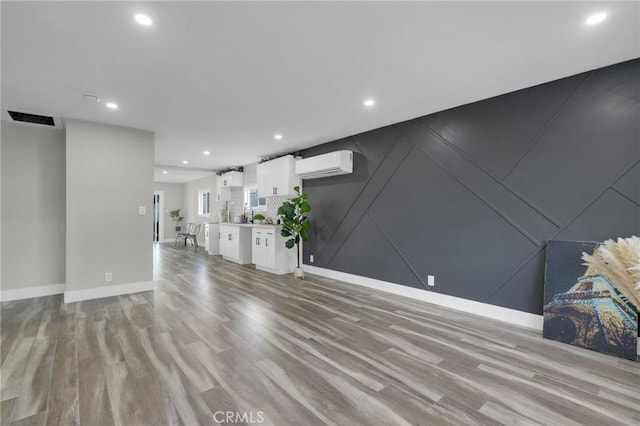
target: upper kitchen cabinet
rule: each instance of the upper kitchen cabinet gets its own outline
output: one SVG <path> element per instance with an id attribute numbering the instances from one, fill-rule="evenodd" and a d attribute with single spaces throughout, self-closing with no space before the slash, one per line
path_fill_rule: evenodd
<path id="1" fill-rule="evenodd" d="M 231 187 L 223 185 L 223 175 L 216 176 L 216 184 L 217 188 L 216 195 L 216 201 L 231 201 Z"/>
<path id="2" fill-rule="evenodd" d="M 301 185 L 301 181 L 295 173 L 295 158 L 291 155 L 287 155 L 257 165 L 257 188 L 259 197 L 286 196 L 294 195 L 293 187 Z"/>
<path id="3" fill-rule="evenodd" d="M 218 186 L 221 187 L 243 187 L 243 172 L 235 171 L 230 171 L 223 174 L 217 178 Z"/>
<path id="4" fill-rule="evenodd" d="M 230 171 L 216 177 L 217 187 L 217 192 L 216 201 L 231 201 L 231 187 L 243 187 L 243 173 L 236 171 Z"/>

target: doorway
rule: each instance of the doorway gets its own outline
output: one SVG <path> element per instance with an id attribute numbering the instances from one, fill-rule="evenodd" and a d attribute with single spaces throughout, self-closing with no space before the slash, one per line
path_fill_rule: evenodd
<path id="1" fill-rule="evenodd" d="M 153 200 L 153 243 L 159 243 L 164 242 L 164 191 L 154 191 Z"/>

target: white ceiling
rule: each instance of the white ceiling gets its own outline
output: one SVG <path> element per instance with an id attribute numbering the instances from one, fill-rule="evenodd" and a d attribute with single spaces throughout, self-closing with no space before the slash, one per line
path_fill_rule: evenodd
<path id="1" fill-rule="evenodd" d="M 263 156 L 300 149 L 401 121 L 640 56 L 640 2 L 152 2 L 113 2 L 2 2 L 2 108 L 75 118 L 156 131 L 156 166 L 182 166 L 181 160 L 190 160 L 185 172 L 159 176 L 162 181 L 189 181 L 188 168 L 219 169 L 254 162 Z M 596 11 L 609 13 L 604 23 L 589 28 L 583 21 Z M 134 13 L 146 13 L 155 21 L 151 27 L 142 27 L 133 20 Z M 91 103 L 81 98 L 86 92 L 100 96 L 102 103 Z M 374 98 L 377 104 L 371 109 L 362 106 L 365 98 Z M 106 101 L 118 102 L 119 110 L 105 108 Z M 285 135 L 281 142 L 273 139 L 275 132 Z"/>

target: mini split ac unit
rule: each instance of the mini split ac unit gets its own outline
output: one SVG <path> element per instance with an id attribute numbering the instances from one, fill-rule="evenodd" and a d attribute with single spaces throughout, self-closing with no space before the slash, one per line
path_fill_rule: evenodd
<path id="1" fill-rule="evenodd" d="M 312 179 L 353 173 L 353 151 L 342 150 L 307 158 L 296 160 L 295 165 L 295 172 L 301 179 Z"/>

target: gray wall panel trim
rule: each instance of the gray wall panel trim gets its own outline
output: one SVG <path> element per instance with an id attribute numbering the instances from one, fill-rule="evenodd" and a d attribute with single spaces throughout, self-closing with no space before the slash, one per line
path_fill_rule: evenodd
<path id="1" fill-rule="evenodd" d="M 515 268 L 512 273 L 507 276 L 508 277 L 496 286 L 491 288 L 487 293 L 488 294 L 487 298 L 489 299 L 500 291 L 530 262 L 543 251 L 546 249 L 546 243 L 542 246 L 537 248 L 535 252 L 534 252 Z"/>
<path id="2" fill-rule="evenodd" d="M 370 220 L 374 223 L 381 233 L 402 259 L 406 265 L 411 271 L 423 286 L 425 290 L 429 290 L 426 282 L 425 281 L 416 270 L 407 258 L 397 246 L 394 242 L 375 219 L 375 217 L 367 212 L 366 214 Z"/>
<path id="3" fill-rule="evenodd" d="M 611 186 L 635 166 L 635 163 L 627 168 L 620 176 L 615 178 L 607 187 L 607 188 L 583 208 L 563 226 L 557 230 L 554 234 L 550 236 L 547 240 L 554 240 L 557 236 L 561 234 L 569 227 L 586 211 L 610 190 L 612 190 Z M 529 258 L 515 269 L 513 273 L 508 278 L 495 288 L 491 295 L 495 294 L 505 286 L 531 259 Z M 546 241 L 545 245 L 538 250 L 546 249 Z M 534 253 L 530 258 L 534 257 L 537 253 Z M 634 204 L 638 204 L 634 202 Z"/>
<path id="4" fill-rule="evenodd" d="M 484 282 L 478 287 L 478 277 L 489 283 L 502 282 L 511 271 L 512 265 L 522 262 L 537 247 L 498 214 L 419 149 L 414 147 L 369 211 L 423 278 L 435 274 L 437 281 L 448 284 L 433 290 L 464 298 L 469 294 L 480 295 L 479 290 L 485 287 Z M 405 212 L 421 212 L 417 215 L 399 215 L 395 206 L 405 205 Z M 405 194 L 417 194 L 405 200 Z M 370 248 L 362 247 L 365 252 Z"/>
<path id="5" fill-rule="evenodd" d="M 345 216 L 343 220 L 327 245 L 332 242 L 338 245 L 329 260 L 329 263 L 333 262 L 341 247 L 344 243 L 351 235 L 357 224 L 367 212 L 370 207 L 376 199 L 378 194 L 384 189 L 387 183 L 393 176 L 397 170 L 396 166 L 386 178 L 382 177 L 383 182 L 382 185 L 375 185 L 376 181 L 371 185 L 366 185 L 363 189 L 350 209 Z M 351 229 L 339 236 L 339 231 L 344 230 L 348 224 L 350 219 L 354 216 L 358 218 L 356 224 L 351 227 Z M 410 153 L 410 147 L 399 161 L 400 165 Z M 378 168 L 369 181 L 372 182 L 376 177 Z M 334 237 L 341 238 L 335 242 Z M 362 207 L 360 204 L 366 204 Z"/>
<path id="6" fill-rule="evenodd" d="M 543 135 L 540 140 L 508 178 L 508 183 L 563 223 L 570 219 L 574 213 L 603 191 L 620 170 L 637 161 L 638 152 L 640 106 L 639 89 L 640 61 L 635 61 L 593 71 L 561 112 L 559 116 Z"/>
<path id="7" fill-rule="evenodd" d="M 531 88 L 509 93 L 490 99 L 474 103 L 420 118 L 420 122 L 426 125 L 463 151 L 483 169 L 500 180 L 522 156 L 535 137 L 584 78 L 584 73 Z M 492 150 L 486 150 L 490 146 Z"/>
<path id="8" fill-rule="evenodd" d="M 557 109 L 551 118 L 539 131 L 532 140 L 518 160 L 501 179 L 505 182 L 510 175 L 520 164 L 523 160 L 536 145 L 540 141 L 542 137 L 558 118 L 561 114 L 565 107 L 572 99 L 582 86 L 587 79 L 590 73 L 585 73 L 582 79 L 572 92 Z M 546 217 L 550 217 L 548 214 Z"/>
<path id="9" fill-rule="evenodd" d="M 553 117 L 526 123 L 524 134 L 517 134 L 521 127 L 511 127 L 507 139 L 484 138 L 473 149 L 481 153 L 488 167 L 505 170 L 518 158 L 519 164 L 510 175 L 527 193 L 492 174 L 461 148 L 476 142 L 465 121 L 468 117 L 481 134 L 492 134 L 492 128 L 482 129 L 483 123 L 467 111 L 457 117 L 455 109 L 446 111 L 446 118 L 433 117 L 434 122 L 444 122 L 446 131 L 458 136 L 460 148 L 428 126 L 423 117 L 311 148 L 302 154 L 315 155 L 340 149 L 357 149 L 366 159 L 360 158 L 361 168 L 352 175 L 340 176 L 305 186 L 318 216 L 314 227 L 326 234 L 304 246 L 305 260 L 310 253 L 317 257 L 314 266 L 325 267 L 415 287 L 423 286 L 428 272 L 439 276 L 436 292 L 539 314 L 542 310 L 541 301 L 544 251 L 547 240 L 567 235 L 579 240 L 603 239 L 640 233 L 640 186 L 636 183 L 640 161 L 638 117 L 632 114 L 640 103 L 637 79 L 630 77 L 640 66 L 640 58 L 585 74 L 577 88 L 560 85 L 525 89 L 523 96 L 532 93 L 532 101 L 537 109 L 548 93 L 554 94 Z M 531 141 L 527 152 L 506 158 L 500 150 L 492 159 L 489 154 L 511 137 Z M 497 117 L 511 106 L 508 96 L 478 108 L 489 116 Z M 472 272 L 459 269 L 466 261 L 476 261 Z M 598 109 L 590 99 L 598 99 L 604 108 Z M 518 105 L 526 105 L 526 98 L 518 95 Z M 553 173 L 545 173 L 545 164 L 551 164 Z M 523 161 L 535 151 L 535 161 Z M 557 219 L 546 209 L 561 212 Z M 548 225 L 536 225 L 537 217 Z M 500 125 L 493 118 L 487 125 Z M 327 240 L 326 228 L 332 231 Z M 473 256 L 481 252 L 487 256 Z"/>
<path id="10" fill-rule="evenodd" d="M 402 138 L 399 138 L 381 164 L 370 177 L 367 183 L 359 194 L 327 244 L 325 249 L 329 250 L 328 263 L 332 262 L 344 242 L 349 236 L 353 229 L 374 201 L 385 185 L 391 178 L 399 166 L 410 152 L 412 147 L 409 144 L 403 143 Z"/>
<path id="11" fill-rule="evenodd" d="M 470 194 L 472 194 L 502 218 L 521 234 L 535 245 L 539 247 L 545 245 L 542 241 L 534 236 L 521 226 L 514 220 L 506 214 L 494 203 L 487 198 L 486 195 L 480 193 L 464 180 L 460 178 L 458 173 L 452 172 L 449 167 L 445 166 L 442 161 L 436 158 L 429 152 L 425 150 L 424 144 L 420 144 L 420 146 L 413 145 L 428 157 L 448 175 L 459 183 L 468 190 Z M 489 174 L 489 178 L 493 179 Z M 499 182 L 496 183 L 500 186 Z"/>
<path id="12" fill-rule="evenodd" d="M 321 225 L 322 225 L 329 235 L 329 238 L 323 243 L 321 247 L 317 247 L 315 248 L 317 249 L 319 248 L 319 252 L 322 252 L 326 246 L 328 242 L 332 237 L 335 232 L 333 232 L 322 218 L 322 217 L 315 215 L 312 219 L 314 223 L 314 224 L 318 222 L 319 221 Z"/>
<path id="13" fill-rule="evenodd" d="M 503 187 L 520 200 L 551 223 L 557 228 L 559 228 L 562 226 L 562 222 L 561 222 L 550 214 L 542 209 L 520 192 L 505 181 L 501 182 Z"/>
<path id="14" fill-rule="evenodd" d="M 625 237 L 632 235 L 640 235 L 640 209 L 637 205 L 626 198 L 619 195 L 616 191 L 609 189 L 574 220 L 569 226 L 565 227 L 561 233 L 554 237 L 554 240 L 566 240 L 601 241 L 612 238 Z"/>
<path id="15" fill-rule="evenodd" d="M 362 188 L 338 223 L 335 229 L 332 229 L 324 220 L 323 223 L 327 229 L 331 234 L 331 238 L 340 226 L 351 210 L 361 194 L 366 189 L 366 185 L 362 187 Z M 395 130 L 395 138 L 386 151 L 385 158 L 389 153 L 397 144 L 401 134 L 394 126 L 388 126 L 381 129 L 383 131 L 388 131 L 390 128 Z M 366 155 L 361 156 L 372 166 L 372 172 L 370 176 L 368 176 L 367 183 L 371 180 L 372 176 L 376 174 L 383 162 L 381 160 L 378 164 L 374 164 Z M 357 137 L 350 137 L 340 140 L 344 143 L 350 143 L 356 146 L 361 153 L 365 152 L 357 142 Z M 356 160 L 355 153 L 354 154 L 354 164 Z M 345 149 L 344 145 L 339 149 Z M 310 186 L 304 185 L 306 189 Z M 313 183 L 311 183 L 311 187 L 313 187 Z M 364 134 L 371 133 L 372 132 L 368 132 Z M 312 152 L 313 148 L 310 149 Z"/>
<path id="16" fill-rule="evenodd" d="M 633 167 L 614 184 L 613 189 L 623 194 L 638 204 L 640 203 L 640 160 Z M 639 144 L 640 146 L 640 139 Z"/>
<path id="17" fill-rule="evenodd" d="M 422 121 L 416 121 L 413 125 L 417 125 L 445 144 L 459 155 L 464 158 L 481 172 L 498 185 L 505 189 L 515 197 L 525 204 L 529 208 L 533 210 L 557 228 L 563 225 L 557 220 L 534 204 L 532 201 L 528 200 L 525 196 L 503 181 L 501 181 L 485 170 L 481 166 L 455 145 L 429 127 Z"/>
<path id="18" fill-rule="evenodd" d="M 570 220 L 551 237 L 547 240 L 552 240 L 565 229 L 569 226 L 585 211 L 589 208 L 601 198 L 608 190 L 612 188 L 614 184 L 634 167 L 636 163 L 635 162 L 623 170 L 620 174 L 611 180 L 608 185 L 606 185 L 604 190 L 596 196 L 587 204 L 582 208 L 581 208 L 577 214 L 573 216 Z"/>
<path id="19" fill-rule="evenodd" d="M 628 196 L 620 191 L 614 187 L 610 188 L 610 189 L 631 202 L 640 207 L 640 202 L 637 201 Z"/>
<path id="20" fill-rule="evenodd" d="M 380 166 L 381 162 L 378 164 L 374 164 L 369 157 L 365 155 L 364 157 L 369 164 L 369 165 L 375 169 L 376 169 Z M 352 143 L 358 147 L 359 152 L 363 153 L 366 151 L 362 149 L 362 148 L 357 142 L 357 140 L 353 139 Z"/>
<path id="21" fill-rule="evenodd" d="M 400 136 L 399 130 L 396 125 L 392 125 L 374 131 L 368 132 L 352 137 L 355 145 L 359 147 L 361 153 L 366 156 L 368 161 L 376 168 L 380 165 L 393 146 Z M 392 143 L 387 145 L 383 144 L 382 149 L 377 149 L 376 144 L 378 140 L 387 138 L 393 134 Z"/>
<path id="22" fill-rule="evenodd" d="M 417 279 L 415 274 L 408 266 L 389 242 L 378 230 L 377 226 L 373 223 L 369 215 L 365 214 L 354 228 L 353 237 L 348 239 L 341 247 L 339 253 L 328 267 L 331 269 L 368 277 L 378 277 L 386 281 L 391 280 L 410 287 L 424 289 L 423 284 Z M 372 247 L 377 249 L 372 252 L 367 251 Z"/>
<path id="23" fill-rule="evenodd" d="M 514 309 L 540 314 L 542 314 L 543 296 L 542 291 L 538 290 L 537 283 L 543 282 L 544 278 L 544 271 L 545 257 L 544 248 L 536 252 L 533 257 L 528 260 L 500 289 L 487 296 L 490 303 L 500 306 L 508 306 Z M 527 291 L 527 297 L 520 297 L 523 291 Z"/>

